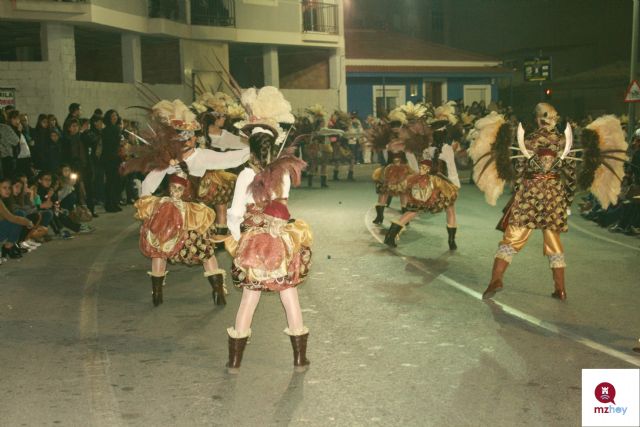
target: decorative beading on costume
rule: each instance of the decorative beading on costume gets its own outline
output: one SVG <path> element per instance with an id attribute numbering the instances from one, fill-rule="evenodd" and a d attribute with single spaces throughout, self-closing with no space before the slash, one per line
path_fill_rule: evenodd
<path id="1" fill-rule="evenodd" d="M 498 249 L 496 253 L 495 258 L 498 258 L 503 260 L 509 263 L 511 263 L 513 257 L 517 252 L 517 250 L 513 247 L 514 246 L 501 244 Z"/>
<path id="2" fill-rule="evenodd" d="M 558 254 L 554 254 L 548 255 L 549 262 L 550 268 L 565 268 L 566 266 L 565 257 L 564 253 L 560 253 Z"/>

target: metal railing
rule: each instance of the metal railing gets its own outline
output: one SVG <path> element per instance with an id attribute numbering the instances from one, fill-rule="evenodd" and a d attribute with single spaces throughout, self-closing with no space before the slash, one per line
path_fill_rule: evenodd
<path id="1" fill-rule="evenodd" d="M 191 25 L 221 26 L 224 27 L 235 26 L 235 0 L 191 0 Z"/>
<path id="2" fill-rule="evenodd" d="M 186 21 L 186 0 L 149 0 L 148 5 L 148 16 L 151 18 L 162 18 L 185 23 Z"/>
<path id="3" fill-rule="evenodd" d="M 302 7 L 303 32 L 317 32 L 331 34 L 338 34 L 339 30 L 338 5 L 334 4 L 320 2 L 313 0 L 302 0 Z"/>

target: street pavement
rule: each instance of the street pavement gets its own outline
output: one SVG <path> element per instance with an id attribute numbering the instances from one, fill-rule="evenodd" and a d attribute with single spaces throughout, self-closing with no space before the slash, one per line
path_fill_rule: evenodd
<path id="1" fill-rule="evenodd" d="M 276 295 L 263 295 L 253 323 L 253 334 L 238 375 L 226 374 L 227 327 L 233 325 L 241 292 L 231 288 L 226 308 L 214 307 L 201 267 L 170 266 L 162 307 L 152 307 L 148 272 L 151 263 L 138 252 L 138 226 L 129 207 L 122 214 L 105 214 L 95 221 L 96 232 L 67 241 L 52 241 L 20 261 L 0 265 L 0 424 L 8 426 L 474 426 L 580 426 L 582 368 L 639 368 L 640 355 L 631 351 L 640 335 L 640 299 L 638 290 L 640 239 L 612 234 L 575 215 L 571 217 L 569 234 L 563 235 L 567 256 L 567 302 L 551 299 L 553 284 L 538 232 L 506 272 L 505 289 L 490 303 L 478 299 L 488 282 L 493 256 L 501 235 L 494 228 L 508 194 L 494 208 L 487 205 L 475 187 L 464 184 L 457 205 L 459 227 L 457 252 L 448 251 L 444 214 L 420 217 L 402 234 L 397 251 L 379 244 L 384 230 L 371 224 L 375 195 L 368 166 L 360 166 L 354 183 L 330 182 L 331 189 L 301 188 L 291 193 L 292 216 L 309 221 L 315 233 L 313 274 L 299 289 L 305 322 L 310 330 L 308 357 L 312 367 L 304 374 L 294 373 L 284 311 Z M 384 223 L 398 216 L 396 199 Z M 218 259 L 227 270 L 232 260 L 224 253 Z"/>

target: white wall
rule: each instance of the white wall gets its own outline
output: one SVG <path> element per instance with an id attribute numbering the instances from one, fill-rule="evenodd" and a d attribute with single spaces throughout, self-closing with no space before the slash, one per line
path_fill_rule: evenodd
<path id="1" fill-rule="evenodd" d="M 317 103 L 323 105 L 328 113 L 340 108 L 339 107 L 340 103 L 338 93 L 336 90 L 329 89 L 325 90 L 286 89 L 282 89 L 282 92 L 285 97 L 292 105 L 292 111 L 296 114 L 303 111 L 306 108 Z"/>

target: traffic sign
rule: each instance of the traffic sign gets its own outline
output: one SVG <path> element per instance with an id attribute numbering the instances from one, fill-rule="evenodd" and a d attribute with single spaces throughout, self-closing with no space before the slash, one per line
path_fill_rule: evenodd
<path id="1" fill-rule="evenodd" d="M 533 82 L 538 81 L 538 82 L 551 80 L 552 76 L 552 64 L 551 57 L 538 57 L 534 58 L 527 58 L 524 62 L 524 80 L 526 81 Z"/>
<path id="2" fill-rule="evenodd" d="M 629 86 L 627 90 L 625 95 L 624 102 L 640 102 L 640 86 L 637 80 L 634 80 Z"/>

